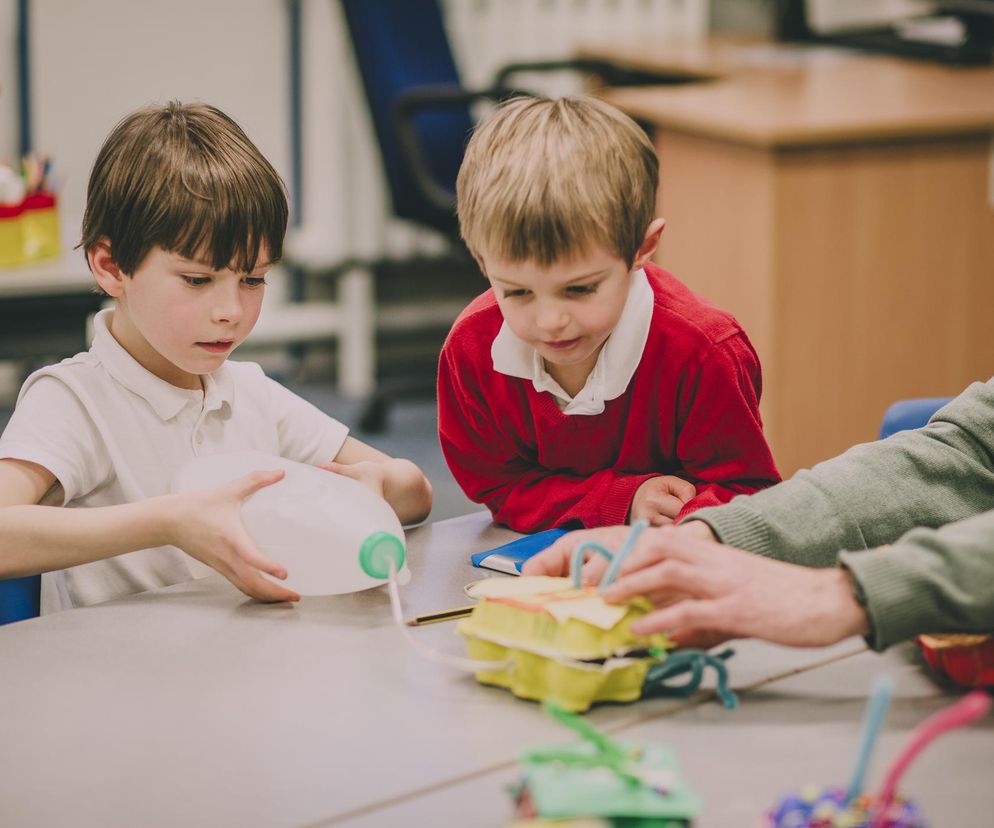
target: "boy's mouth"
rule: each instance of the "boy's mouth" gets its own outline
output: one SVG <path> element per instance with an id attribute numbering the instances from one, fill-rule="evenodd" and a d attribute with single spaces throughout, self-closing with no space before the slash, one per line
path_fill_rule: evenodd
<path id="1" fill-rule="evenodd" d="M 579 342 L 580 338 L 577 337 L 569 340 L 547 341 L 543 343 L 545 346 L 557 350 L 565 350 L 573 346 Z"/>
<path id="2" fill-rule="evenodd" d="M 227 339 L 222 339 L 206 342 L 197 342 L 196 344 L 202 348 L 213 353 L 221 353 L 231 349 L 235 340 Z"/>

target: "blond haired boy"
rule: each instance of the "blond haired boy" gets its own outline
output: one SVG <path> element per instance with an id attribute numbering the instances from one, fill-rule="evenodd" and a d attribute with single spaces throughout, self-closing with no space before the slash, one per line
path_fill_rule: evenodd
<path id="1" fill-rule="evenodd" d="M 430 510 L 431 486 L 412 462 L 391 458 L 348 436 L 348 429 L 264 375 L 257 364 L 227 360 L 252 329 L 261 309 L 266 273 L 281 257 L 288 210 L 284 185 L 275 170 L 230 118 L 209 105 L 171 103 L 134 112 L 115 127 L 100 151 L 90 177 L 81 243 L 98 287 L 115 301 L 114 308 L 97 314 L 91 350 L 34 372 L 23 385 L 12 417 L 0 440 L 0 579 L 43 572 L 42 612 L 84 605 L 191 579 L 190 556 L 216 569 L 246 594 L 265 600 L 296 600 L 299 595 L 262 576 L 287 577 L 279 563 L 262 557 L 240 521 L 240 503 L 254 491 L 277 482 L 283 473 L 259 471 L 227 486 L 194 494 L 168 495 L 172 474 L 191 457 L 248 448 L 316 465 L 360 480 L 387 499 L 403 522 L 420 521 Z"/>
<path id="2" fill-rule="evenodd" d="M 629 117 L 593 97 L 552 99 L 517 98 L 499 108 L 471 137 L 457 181 L 457 204 L 462 235 L 491 286 L 459 316 L 442 350 L 438 390 L 440 442 L 451 471 L 470 499 L 487 505 L 495 520 L 525 533 L 556 526 L 601 526 L 643 518 L 658 525 L 777 482 L 780 478 L 763 435 L 758 408 L 761 387 L 760 364 L 750 342 L 734 318 L 704 301 L 651 261 L 665 224 L 655 213 L 659 161 L 645 133 Z"/>

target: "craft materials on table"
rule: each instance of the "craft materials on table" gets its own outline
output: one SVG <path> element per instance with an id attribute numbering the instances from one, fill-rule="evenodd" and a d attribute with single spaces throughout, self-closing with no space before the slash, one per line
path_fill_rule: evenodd
<path id="1" fill-rule="evenodd" d="M 762 828 L 926 828 L 927 824 L 917 805 L 911 800 L 897 795 L 897 785 L 907 768 L 925 746 L 939 736 L 953 729 L 967 725 L 985 715 L 990 710 L 991 698 L 981 691 L 974 691 L 952 705 L 928 718 L 913 731 L 905 746 L 885 775 L 883 783 L 877 793 L 868 793 L 864 785 L 864 779 L 873 745 L 886 711 L 890 696 L 890 680 L 878 680 L 872 693 L 864 723 L 864 734 L 850 788 L 807 786 L 799 792 L 785 795 L 761 822 Z"/>
<path id="2" fill-rule="evenodd" d="M 701 800 L 680 775 L 675 756 L 668 747 L 656 744 L 632 745 L 615 742 L 581 717 L 547 701 L 545 709 L 583 738 L 581 742 L 536 747 L 525 750 L 520 757 L 521 777 L 510 791 L 515 799 L 516 818 L 510 828 L 537 828 L 541 826 L 638 826 L 642 828 L 682 828 L 690 825 L 701 809 Z"/>
<path id="3" fill-rule="evenodd" d="M 482 662 L 475 675 L 481 683 L 507 688 L 520 698 L 552 701 L 570 711 L 584 711 L 597 701 L 628 702 L 650 695 L 689 695 L 699 687 L 705 666 L 712 666 L 718 674 L 718 694 L 726 707 L 734 707 L 738 701 L 728 687 L 724 659 L 731 655 L 731 650 L 717 656 L 697 650 L 679 651 L 663 632 L 641 637 L 631 632 L 630 624 L 653 609 L 646 599 L 637 598 L 619 606 L 606 603 L 599 592 L 611 583 L 644 525 L 636 525 L 617 556 L 598 543 L 581 543 L 574 552 L 570 578 L 524 577 L 514 580 L 493 578 L 476 583 L 473 595 L 481 600 L 470 616 L 459 622 L 457 629 L 466 639 L 470 658 Z M 587 549 L 609 558 L 609 567 L 599 587 L 581 585 L 580 572 Z M 671 678 L 687 675 L 686 682 L 673 687 Z"/>

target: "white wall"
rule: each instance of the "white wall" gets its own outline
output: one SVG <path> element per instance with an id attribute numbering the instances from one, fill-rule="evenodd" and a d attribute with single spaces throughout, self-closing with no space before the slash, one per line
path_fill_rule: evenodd
<path id="1" fill-rule="evenodd" d="M 103 139 L 121 117 L 145 104 L 177 98 L 183 101 L 201 100 L 216 105 L 234 118 L 286 178 L 289 171 L 289 125 L 286 14 L 282 0 L 168 0 L 31 0 L 31 52 L 33 133 L 36 150 L 51 154 L 64 181 L 61 198 L 66 243 L 78 241 L 88 171 Z M 16 151 L 16 98 L 13 86 L 13 54 L 8 55 L 7 42 L 14 46 L 14 0 L 0 0 L 0 36 L 3 40 L 4 90 L 0 99 L 0 151 L 6 156 Z"/>
<path id="2" fill-rule="evenodd" d="M 0 0 L 0 160 L 11 162 L 16 155 L 18 148 L 16 54 L 16 0 Z"/>
<path id="3" fill-rule="evenodd" d="M 78 241 L 88 171 L 103 139 L 121 117 L 144 104 L 174 99 L 212 102 L 236 119 L 289 183 L 290 147 L 287 0 L 31 0 L 32 102 L 35 149 L 51 154 L 64 181 L 61 193 L 64 245 Z M 316 259 L 331 264 L 350 256 L 364 257 L 437 248 L 439 238 L 391 219 L 379 158 L 355 69 L 339 3 L 334 0 L 303 1 L 304 123 L 303 241 L 289 248 L 316 250 Z M 456 57 L 468 82 L 478 83 L 506 60 L 569 54 L 577 41 L 596 33 L 621 39 L 636 34 L 660 38 L 702 34 L 707 24 L 707 0 L 443 0 Z M 16 37 L 16 0 L 0 0 L 0 157 L 13 157 L 17 148 L 15 55 Z"/>

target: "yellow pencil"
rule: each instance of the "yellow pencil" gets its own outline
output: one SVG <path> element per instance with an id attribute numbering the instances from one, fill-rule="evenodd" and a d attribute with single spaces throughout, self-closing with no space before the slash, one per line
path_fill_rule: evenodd
<path id="1" fill-rule="evenodd" d="M 475 605 L 473 605 L 417 616 L 406 621 L 407 625 L 414 626 L 451 620 L 465 617 L 471 614 Z"/>

